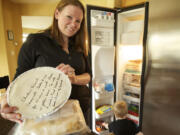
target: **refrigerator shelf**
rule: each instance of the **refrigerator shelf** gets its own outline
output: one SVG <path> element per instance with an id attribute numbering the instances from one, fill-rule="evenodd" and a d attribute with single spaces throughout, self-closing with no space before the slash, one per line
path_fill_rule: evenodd
<path id="1" fill-rule="evenodd" d="M 127 73 L 137 75 L 141 75 L 141 71 L 133 70 L 126 69 L 124 73 Z"/>
<path id="2" fill-rule="evenodd" d="M 101 99 L 108 98 L 112 98 L 110 97 L 114 98 L 114 90 L 110 92 L 104 90 L 102 93 L 99 93 L 95 91 L 94 94 L 95 92 L 95 98 L 96 100 Z"/>
<path id="3" fill-rule="evenodd" d="M 113 116 L 114 115 L 112 110 L 110 111 L 109 111 L 105 113 L 100 115 L 96 113 L 96 119 L 100 119 Z"/>
<path id="4" fill-rule="evenodd" d="M 132 96 L 123 95 L 123 97 L 125 100 L 134 102 L 139 104 L 140 103 L 140 99 L 138 98 L 130 97 Z"/>
<path id="5" fill-rule="evenodd" d="M 128 85 L 124 84 L 124 87 L 125 91 L 130 92 L 136 94 L 140 94 L 140 89 L 141 91 L 140 87 L 135 87 Z"/>
<path id="6" fill-rule="evenodd" d="M 142 90 L 140 88 L 140 84 L 136 83 L 128 83 L 124 81 L 123 82 L 123 87 L 126 89 L 133 89 L 137 91 L 138 91 Z"/>
<path id="7" fill-rule="evenodd" d="M 141 72 L 137 71 L 133 70 L 135 71 L 131 70 L 127 70 L 129 69 L 125 70 L 124 74 L 139 75 L 141 75 Z"/>

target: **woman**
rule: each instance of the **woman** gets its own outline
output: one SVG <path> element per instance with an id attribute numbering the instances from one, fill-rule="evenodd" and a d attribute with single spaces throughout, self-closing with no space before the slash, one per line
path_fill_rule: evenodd
<path id="1" fill-rule="evenodd" d="M 90 108 L 90 91 L 86 85 L 90 82 L 91 74 L 90 67 L 88 61 L 87 55 L 87 50 L 85 46 L 85 27 L 84 8 L 82 4 L 77 0 L 61 0 L 57 6 L 54 13 L 54 17 L 52 26 L 43 32 L 42 33 L 32 34 L 27 38 L 27 41 L 23 45 L 20 51 L 18 59 L 18 66 L 16 71 L 15 78 L 24 72 L 33 68 L 44 66 L 48 66 L 55 67 L 60 70 L 67 74 L 72 84 L 72 92 L 70 98 L 75 99 L 79 99 L 81 107 L 84 113 L 86 121 L 89 118 L 88 111 Z M 5 98 L 1 105 L 1 115 L 6 119 L 17 122 L 22 122 L 21 118 L 21 114 L 13 112 L 18 108 L 8 106 Z"/>

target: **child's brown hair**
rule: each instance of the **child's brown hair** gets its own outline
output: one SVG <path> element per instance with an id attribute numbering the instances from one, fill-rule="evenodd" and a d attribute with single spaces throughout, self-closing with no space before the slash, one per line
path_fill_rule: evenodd
<path id="1" fill-rule="evenodd" d="M 116 117 L 120 117 L 121 118 L 125 117 L 128 112 L 128 110 L 127 105 L 125 101 L 119 101 L 115 102 L 115 104 L 113 106 L 113 111 Z"/>

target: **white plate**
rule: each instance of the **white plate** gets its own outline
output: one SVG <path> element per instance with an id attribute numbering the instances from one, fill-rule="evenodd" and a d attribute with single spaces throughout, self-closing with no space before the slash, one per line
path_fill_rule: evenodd
<path id="1" fill-rule="evenodd" d="M 41 118 L 41 117 L 49 115 L 55 112 L 65 104 L 69 97 L 71 92 L 71 83 L 67 75 L 66 75 L 58 69 L 50 67 L 38 67 L 40 68 L 35 68 L 25 72 L 19 76 L 12 82 L 8 88 L 7 93 L 7 100 L 9 105 L 11 106 L 15 106 L 19 108 L 17 112 L 21 114 L 23 118 L 30 118 L 28 119 L 37 118 Z"/>

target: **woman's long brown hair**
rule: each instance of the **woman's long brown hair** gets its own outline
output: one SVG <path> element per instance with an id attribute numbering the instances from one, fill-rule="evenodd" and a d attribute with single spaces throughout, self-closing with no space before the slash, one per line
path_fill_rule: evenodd
<path id="1" fill-rule="evenodd" d="M 82 20 L 80 28 L 78 32 L 72 37 L 70 38 L 73 39 L 74 43 L 74 48 L 78 51 L 82 51 L 86 57 L 88 53 L 88 47 L 86 45 L 86 32 L 85 27 L 86 29 L 85 22 L 85 11 L 84 7 L 80 1 L 78 0 L 61 0 L 56 7 L 55 11 L 54 12 L 53 22 L 52 25 L 46 30 L 50 30 L 50 33 L 52 37 L 53 38 L 59 42 L 60 44 L 64 43 L 64 42 L 61 31 L 59 30 L 58 26 L 58 22 L 56 18 L 55 17 L 55 12 L 57 8 L 60 13 L 63 9 L 65 7 L 68 5 L 73 5 L 79 7 L 83 12 L 83 20 Z"/>

